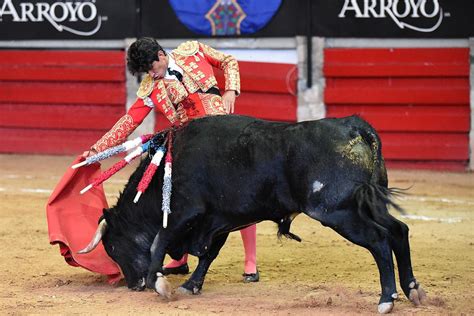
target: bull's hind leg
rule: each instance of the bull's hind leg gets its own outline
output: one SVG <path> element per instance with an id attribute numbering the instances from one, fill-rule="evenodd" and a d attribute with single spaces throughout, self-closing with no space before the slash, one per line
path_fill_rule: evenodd
<path id="1" fill-rule="evenodd" d="M 401 287 L 406 296 L 416 305 L 424 302 L 426 298 L 426 294 L 420 285 L 416 280 L 413 274 L 410 251 L 409 240 L 409 230 L 407 225 L 391 216 L 389 216 L 389 223 L 386 224 L 390 232 L 390 243 L 396 258 L 398 266 L 400 282 Z"/>
<path id="2" fill-rule="evenodd" d="M 217 256 L 220 250 L 224 244 L 229 234 L 225 233 L 216 237 L 212 243 L 208 252 L 199 257 L 198 265 L 195 270 L 191 276 L 179 289 L 182 292 L 188 294 L 198 294 L 202 288 L 204 281 L 205 277 L 210 266 L 213 261 Z"/>
<path id="3" fill-rule="evenodd" d="M 373 256 L 376 262 L 379 272 L 382 292 L 378 307 L 379 313 L 389 313 L 393 308 L 393 300 L 397 297 L 392 251 L 388 237 L 383 234 L 374 226 L 362 220 L 356 212 L 351 210 L 338 210 L 330 212 L 313 211 L 304 212 L 311 217 L 320 221 L 325 226 L 330 227 L 345 238 L 354 243 L 367 249 Z"/>

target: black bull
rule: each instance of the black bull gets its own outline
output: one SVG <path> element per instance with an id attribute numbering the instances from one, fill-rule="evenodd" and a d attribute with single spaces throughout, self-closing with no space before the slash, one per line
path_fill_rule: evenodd
<path id="1" fill-rule="evenodd" d="M 196 120 L 174 134 L 171 210 L 168 227 L 162 228 L 162 192 L 163 166 L 159 169 L 146 192 L 137 204 L 133 203 L 137 185 L 151 159 L 145 158 L 131 177 L 115 207 L 104 211 L 106 226 L 99 234 L 110 257 L 119 264 L 130 288 L 141 291 L 146 286 L 168 296 L 170 291 L 163 289 L 162 265 L 166 253 L 178 260 L 185 252 L 199 257 L 199 263 L 193 274 L 181 287 L 182 292 L 198 293 L 201 289 L 208 269 L 231 232 L 264 220 L 270 220 L 279 224 L 279 233 L 294 239 L 300 239 L 289 232 L 290 223 L 297 214 L 303 213 L 331 228 L 350 241 L 369 250 L 373 256 L 379 269 L 382 292 L 378 310 L 383 313 L 389 312 L 397 295 L 392 251 L 397 258 L 401 289 L 416 305 L 426 296 L 414 277 L 410 257 L 407 226 L 390 215 L 387 209 L 389 205 L 396 206 L 391 200 L 392 190 L 387 188 L 387 176 L 378 135 L 368 123 L 355 116 L 341 119 L 328 119 L 292 124 L 271 122 L 240 116 L 216 116 Z"/>

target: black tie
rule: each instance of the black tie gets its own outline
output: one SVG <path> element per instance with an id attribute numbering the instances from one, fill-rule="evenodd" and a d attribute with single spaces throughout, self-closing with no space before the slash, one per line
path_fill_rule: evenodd
<path id="1" fill-rule="evenodd" d="M 173 75 L 181 82 L 183 78 L 182 74 L 179 71 L 173 70 L 170 68 L 167 69 L 167 70 L 170 75 Z"/>

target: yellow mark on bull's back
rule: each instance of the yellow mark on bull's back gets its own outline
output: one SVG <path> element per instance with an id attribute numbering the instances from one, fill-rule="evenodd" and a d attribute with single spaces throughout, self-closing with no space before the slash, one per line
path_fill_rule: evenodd
<path id="1" fill-rule="evenodd" d="M 346 144 L 339 147 L 337 151 L 341 153 L 343 157 L 344 157 L 350 160 L 355 164 L 360 166 L 372 172 L 374 165 L 373 155 L 371 149 L 364 141 L 361 135 L 358 136 L 352 139 Z"/>

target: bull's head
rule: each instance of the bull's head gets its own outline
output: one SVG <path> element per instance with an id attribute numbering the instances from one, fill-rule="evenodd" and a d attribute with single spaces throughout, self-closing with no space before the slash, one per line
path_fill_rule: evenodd
<path id="1" fill-rule="evenodd" d="M 88 246 L 79 252 L 86 253 L 91 251 L 102 241 L 107 254 L 120 266 L 129 288 L 139 290 L 143 289 L 151 260 L 151 247 L 161 225 L 162 220 L 161 209 L 156 206 L 162 205 L 161 196 L 161 183 L 159 179 L 163 179 L 163 171 L 153 178 L 148 189 L 149 194 L 144 195 L 137 203 L 132 203 L 137 191 L 137 186 L 151 160 L 144 158 L 137 170 L 133 173 L 114 207 L 104 210 L 97 231 Z"/>
<path id="2" fill-rule="evenodd" d="M 139 230 L 139 227 L 132 225 L 124 225 L 123 221 L 119 226 L 117 216 L 113 216 L 117 211 L 113 209 L 104 210 L 104 216 L 100 221 L 97 229 L 89 244 L 77 253 L 81 254 L 85 254 L 94 250 L 101 241 L 107 253 L 119 266 L 124 276 L 129 288 L 136 290 L 143 290 L 145 287 L 145 281 L 150 261 L 150 247 L 153 241 L 154 235 Z"/>

